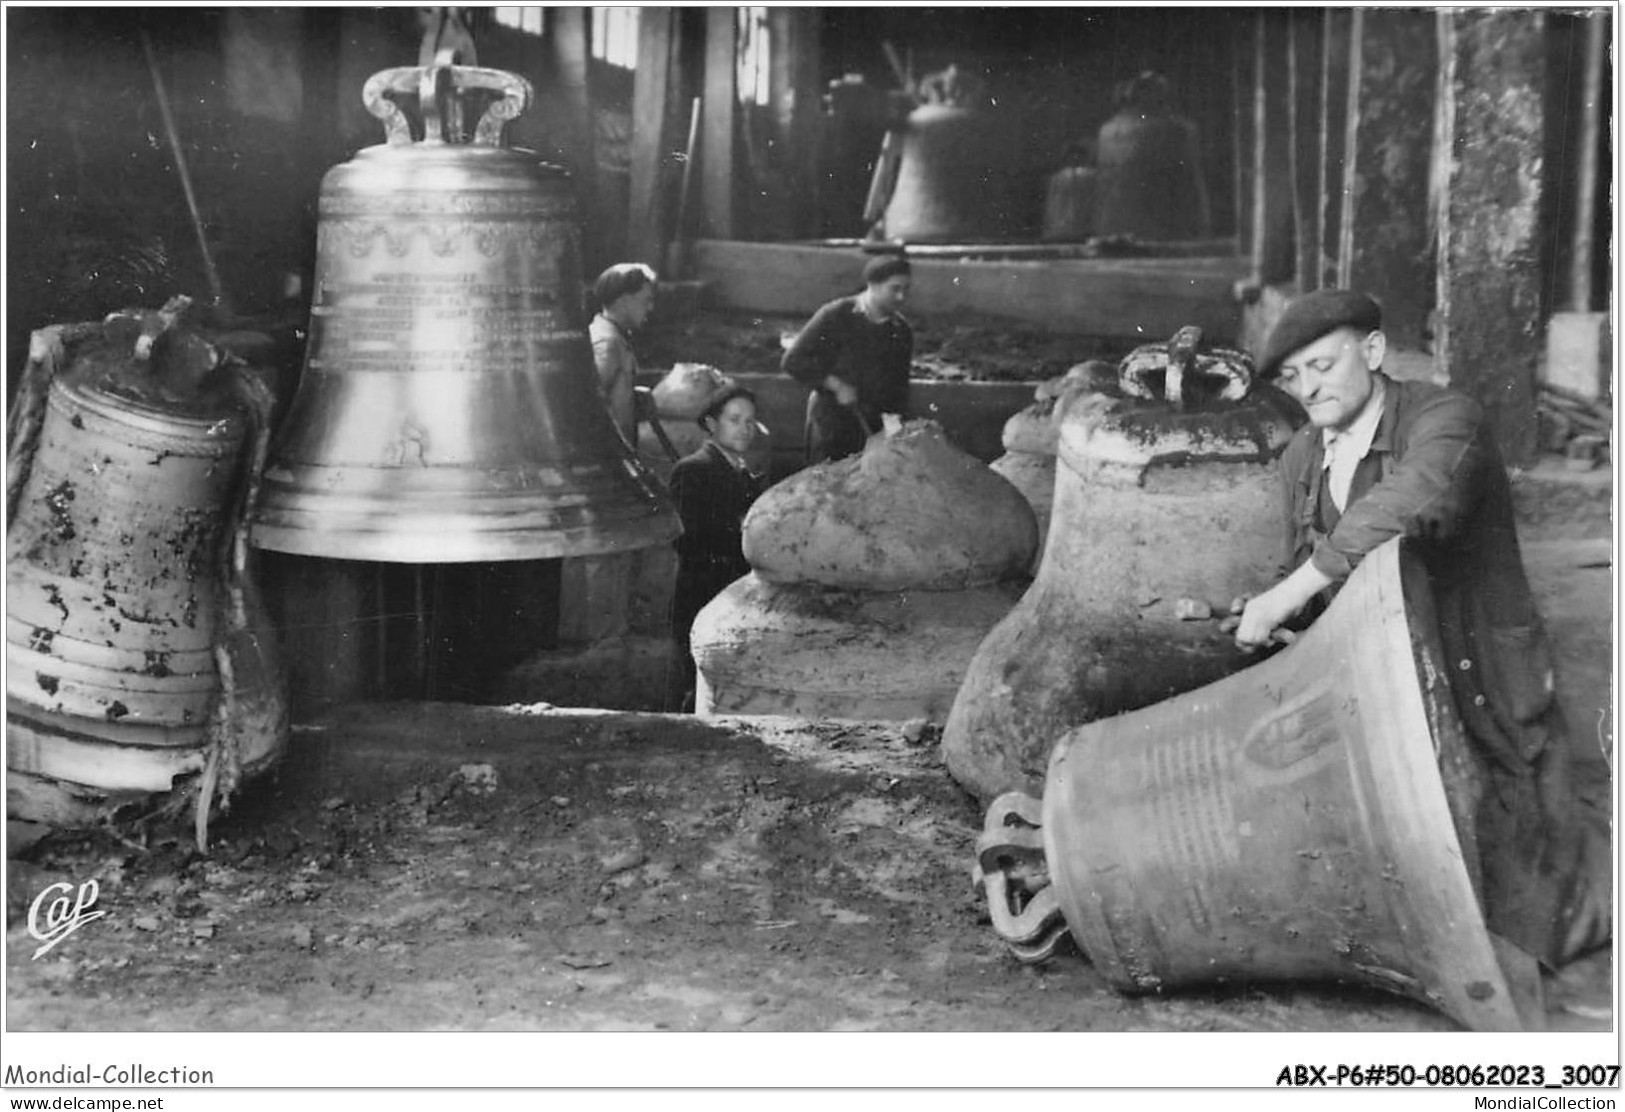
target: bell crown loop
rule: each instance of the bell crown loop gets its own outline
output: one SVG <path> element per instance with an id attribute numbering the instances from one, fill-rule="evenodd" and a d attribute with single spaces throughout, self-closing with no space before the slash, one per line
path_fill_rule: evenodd
<path id="1" fill-rule="evenodd" d="M 486 89 L 504 94 L 486 108 L 475 128 L 470 145 L 500 147 L 503 124 L 521 115 L 534 101 L 534 86 L 521 75 L 493 68 L 436 64 L 427 66 L 398 67 L 377 72 L 363 86 L 362 99 L 368 112 L 383 121 L 388 145 L 409 145 L 414 142 L 406 114 L 385 94 L 417 91 L 424 120 L 424 144 L 444 144 L 441 102 L 455 91 L 474 88 Z"/>

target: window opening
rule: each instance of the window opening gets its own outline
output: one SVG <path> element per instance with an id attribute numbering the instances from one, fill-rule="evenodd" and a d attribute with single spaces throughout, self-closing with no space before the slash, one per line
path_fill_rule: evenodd
<path id="1" fill-rule="evenodd" d="M 770 53 L 767 7 L 743 7 L 738 9 L 738 82 L 739 98 L 743 103 L 765 106 L 770 105 Z"/>
<path id="2" fill-rule="evenodd" d="M 611 65 L 629 69 L 635 68 L 638 36 L 639 7 L 594 7 L 592 11 L 591 44 L 592 57 Z"/>
<path id="3" fill-rule="evenodd" d="M 544 24 L 545 8 L 538 6 L 496 6 L 494 10 L 494 18 L 497 25 L 540 36 L 544 32 Z"/>

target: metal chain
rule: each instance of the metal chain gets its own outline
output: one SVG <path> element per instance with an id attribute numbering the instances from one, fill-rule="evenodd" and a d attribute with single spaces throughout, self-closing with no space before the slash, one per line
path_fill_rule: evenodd
<path id="1" fill-rule="evenodd" d="M 1038 964 L 1050 959 L 1070 933 L 1051 882 L 1042 839 L 1040 802 L 1020 792 L 1008 792 L 995 799 L 985 815 L 983 831 L 977 842 L 977 862 L 973 871 L 973 885 L 987 900 L 993 926 L 1014 958 L 1026 964 Z"/>

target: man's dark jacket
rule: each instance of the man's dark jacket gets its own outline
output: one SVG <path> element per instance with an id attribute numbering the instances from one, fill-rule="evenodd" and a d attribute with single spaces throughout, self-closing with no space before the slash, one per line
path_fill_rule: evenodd
<path id="1" fill-rule="evenodd" d="M 912 328 L 901 316 L 877 323 L 864 314 L 858 294 L 833 301 L 821 306 L 782 357 L 782 370 L 813 390 L 808 405 L 806 430 L 808 463 L 840 458 L 861 452 L 869 433 L 880 430 L 882 413 L 907 415 L 913 346 Z M 831 373 L 855 387 L 858 397 L 857 407 L 842 406 L 822 384 Z"/>
<path id="2" fill-rule="evenodd" d="M 1344 511 L 1339 514 L 1326 488 L 1322 431 L 1309 424 L 1299 429 L 1280 458 L 1289 538 L 1287 571 L 1309 560 L 1340 584 L 1365 555 L 1396 535 L 1411 538 L 1428 568 L 1456 705 L 1486 772 L 1477 825 L 1486 918 L 1491 929 L 1555 965 L 1566 924 L 1585 893 L 1577 890 L 1580 851 L 1569 774 L 1568 741 L 1555 696 L 1551 653 L 1522 564 L 1508 479 L 1477 402 L 1457 392 L 1427 383 L 1380 378 L 1385 384 L 1384 408 L 1369 451 L 1357 466 Z"/>

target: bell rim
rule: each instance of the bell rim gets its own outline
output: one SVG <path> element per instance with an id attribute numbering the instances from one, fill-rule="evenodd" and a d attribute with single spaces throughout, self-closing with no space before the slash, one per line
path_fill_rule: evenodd
<path id="1" fill-rule="evenodd" d="M 207 450 L 184 453 L 201 457 L 230 456 L 238 450 L 244 431 L 238 409 L 224 405 L 215 410 L 192 413 L 151 403 L 107 390 L 97 384 L 58 377 L 51 383 L 50 402 L 55 406 L 74 407 L 114 426 L 175 440 Z M 64 414 L 71 420 L 77 413 L 68 412 Z"/>
<path id="2" fill-rule="evenodd" d="M 304 510 L 282 512 L 283 521 L 269 521 L 257 514 L 251 527 L 250 544 L 257 549 L 290 555 L 376 563 L 419 564 L 507 562 L 609 555 L 670 544 L 681 532 L 680 521 L 672 511 L 610 523 L 565 530 L 545 521 L 492 529 L 490 518 L 473 515 L 444 516 L 401 528 L 399 518 L 385 518 L 383 527 L 375 515 L 353 515 L 351 522 L 335 521 L 330 514 Z M 309 516 L 316 525 L 296 525 L 297 518 Z"/>

